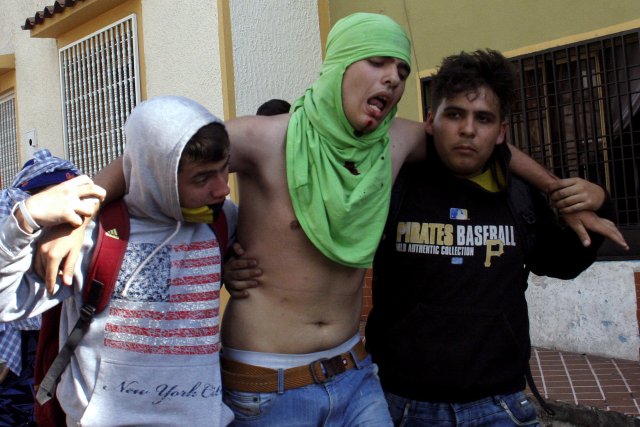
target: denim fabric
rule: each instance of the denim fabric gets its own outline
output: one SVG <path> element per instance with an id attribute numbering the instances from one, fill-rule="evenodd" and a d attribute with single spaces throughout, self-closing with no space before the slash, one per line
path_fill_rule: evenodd
<path id="1" fill-rule="evenodd" d="M 22 331 L 21 343 L 22 349 L 22 364 L 20 376 L 10 372 L 2 383 L 0 383 L 0 427 L 27 427 L 36 426 L 34 415 L 34 381 L 33 372 L 38 336 L 38 331 Z"/>
<path id="2" fill-rule="evenodd" d="M 340 374 L 323 384 L 315 384 L 286 391 L 282 394 L 272 393 L 247 393 L 225 389 L 224 394 L 224 402 L 234 411 L 235 419 L 233 426 L 294 426 L 298 427 L 311 426 L 341 427 L 352 426 L 392 426 L 386 401 L 377 376 L 377 366 L 371 362 L 371 356 L 359 363 L 359 367 Z"/>
<path id="3" fill-rule="evenodd" d="M 485 398 L 480 400 L 458 404 L 422 402 L 408 399 L 389 393 L 386 396 L 395 427 L 434 426 L 444 427 L 457 426 L 463 427 L 478 426 L 506 427 L 511 426 L 539 426 L 535 408 L 522 391 L 508 395 L 499 395 Z"/>

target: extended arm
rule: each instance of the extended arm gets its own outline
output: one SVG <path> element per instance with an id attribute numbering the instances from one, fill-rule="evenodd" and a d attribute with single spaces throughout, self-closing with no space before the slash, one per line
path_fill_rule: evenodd
<path id="1" fill-rule="evenodd" d="M 511 154 L 511 158 L 509 166 L 512 172 L 539 190 L 547 194 L 558 178 L 545 168 L 529 156 L 513 145 L 508 144 Z"/>
<path id="2" fill-rule="evenodd" d="M 599 217 L 593 211 L 598 209 L 604 200 L 604 195 L 598 195 L 599 191 L 595 187 L 599 187 L 586 181 L 576 178 L 561 180 L 513 145 L 509 145 L 512 156 L 509 168 L 517 175 L 544 193 L 548 194 L 556 190 L 562 191 L 551 198 L 557 203 L 561 201 L 559 206 L 562 210 L 565 221 L 579 237 L 584 246 L 589 246 L 591 242 L 587 229 L 600 234 L 616 243 L 624 249 L 628 249 L 628 245 L 619 230 L 611 221 Z"/>

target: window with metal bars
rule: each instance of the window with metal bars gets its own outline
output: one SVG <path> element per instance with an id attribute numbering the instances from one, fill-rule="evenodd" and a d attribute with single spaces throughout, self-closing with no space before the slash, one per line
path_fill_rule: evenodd
<path id="1" fill-rule="evenodd" d="M 4 189 L 11 185 L 14 177 L 18 172 L 20 167 L 19 163 L 18 146 L 16 134 L 16 126 L 15 99 L 13 93 L 0 97 L 0 180 L 1 188 Z"/>
<path id="2" fill-rule="evenodd" d="M 578 176 L 600 184 L 608 190 L 616 210 L 615 220 L 633 250 L 622 254 L 608 243 L 600 254 L 615 256 L 636 257 L 640 254 L 640 29 L 626 32 L 511 58 L 518 74 L 517 100 L 509 116 L 509 141 L 523 150 L 558 176 L 565 178 Z M 421 81 L 424 112 L 428 111 L 430 93 L 428 76 Z"/>
<path id="3" fill-rule="evenodd" d="M 81 170 L 91 176 L 122 153 L 124 145 L 123 127 L 127 117 L 136 104 L 140 102 L 139 63 L 137 45 L 137 29 L 135 15 L 131 15 L 81 40 L 63 48 L 59 52 L 61 76 L 61 91 L 63 107 L 63 125 L 65 146 L 68 158 Z"/>

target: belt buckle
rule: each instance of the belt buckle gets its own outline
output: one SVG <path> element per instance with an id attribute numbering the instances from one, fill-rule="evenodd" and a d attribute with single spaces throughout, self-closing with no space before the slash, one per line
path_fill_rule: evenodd
<path id="1" fill-rule="evenodd" d="M 308 365 L 313 379 L 316 384 L 321 384 L 346 371 L 347 369 L 347 360 L 342 355 L 338 355 L 331 358 L 321 358 Z M 325 379 L 321 379 L 318 374 L 317 368 L 319 368 Z"/>

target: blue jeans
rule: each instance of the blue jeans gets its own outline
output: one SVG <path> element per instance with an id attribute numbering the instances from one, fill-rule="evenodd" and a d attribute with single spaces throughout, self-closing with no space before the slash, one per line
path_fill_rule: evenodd
<path id="1" fill-rule="evenodd" d="M 275 393 L 254 393 L 240 392 L 225 389 L 223 401 L 233 410 L 235 417 L 234 426 L 324 426 L 328 427 L 361 426 L 392 426 L 386 401 L 377 374 L 377 365 L 372 363 L 371 356 L 367 356 L 357 367 L 336 376 L 323 384 L 316 384 L 288 390 L 281 394 Z"/>
<path id="2" fill-rule="evenodd" d="M 493 396 L 470 402 L 458 404 L 424 402 L 407 399 L 387 392 L 386 396 L 394 425 L 398 427 L 433 426 L 449 427 L 454 426 L 493 426 L 497 427 L 518 426 L 539 426 L 535 408 L 522 391 L 513 394 Z"/>

